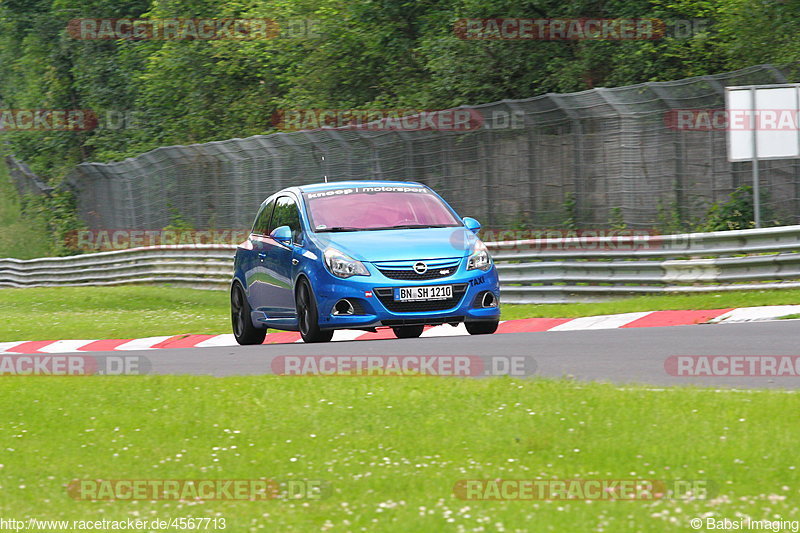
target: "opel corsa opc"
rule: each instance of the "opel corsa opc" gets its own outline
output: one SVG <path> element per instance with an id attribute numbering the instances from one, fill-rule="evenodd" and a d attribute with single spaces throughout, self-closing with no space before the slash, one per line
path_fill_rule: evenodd
<path id="1" fill-rule="evenodd" d="M 241 345 L 262 344 L 268 328 L 299 331 L 305 342 L 328 342 L 337 328 L 374 331 L 379 327 L 391 327 L 398 338 L 420 337 L 426 325 L 464 324 L 470 334 L 491 334 L 497 329 L 499 318 L 499 282 L 495 266 L 485 244 L 476 236 L 481 225 L 471 217 L 462 218 L 438 195 L 425 185 L 413 182 L 353 181 L 289 187 L 268 198 L 260 207 L 248 240 L 237 247 L 231 293 L 232 322 L 235 339 Z"/>

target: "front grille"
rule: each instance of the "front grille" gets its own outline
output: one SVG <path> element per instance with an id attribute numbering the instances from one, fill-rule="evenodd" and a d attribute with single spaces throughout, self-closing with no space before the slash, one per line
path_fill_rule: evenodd
<path id="1" fill-rule="evenodd" d="M 428 267 L 427 271 L 421 275 L 414 271 L 413 266 L 417 261 L 389 262 L 376 263 L 375 265 L 382 274 L 388 278 L 396 280 L 409 281 L 422 281 L 445 278 L 454 274 L 457 272 L 460 260 L 439 260 L 423 261 Z"/>
<path id="2" fill-rule="evenodd" d="M 421 275 L 412 270 L 387 270 L 379 269 L 382 274 L 388 278 L 398 280 L 412 281 L 417 280 L 422 281 L 442 278 L 452 275 L 455 271 L 455 269 L 450 269 L 446 274 L 441 274 L 439 269 L 434 270 L 430 269 Z"/>
<path id="3" fill-rule="evenodd" d="M 457 284 L 453 286 L 453 297 L 448 299 L 424 301 L 400 302 L 394 301 L 393 296 L 394 291 L 393 288 L 378 288 L 373 291 L 384 306 L 391 312 L 402 313 L 442 311 L 450 309 L 457 306 L 467 290 L 467 284 Z"/>

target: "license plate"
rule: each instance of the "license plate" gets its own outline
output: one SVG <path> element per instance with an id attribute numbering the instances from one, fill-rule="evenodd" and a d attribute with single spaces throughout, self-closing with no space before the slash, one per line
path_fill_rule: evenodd
<path id="1" fill-rule="evenodd" d="M 394 293 L 394 301 L 412 301 L 439 300 L 452 298 L 453 294 L 453 285 L 444 285 L 442 286 L 412 287 L 395 288 Z"/>

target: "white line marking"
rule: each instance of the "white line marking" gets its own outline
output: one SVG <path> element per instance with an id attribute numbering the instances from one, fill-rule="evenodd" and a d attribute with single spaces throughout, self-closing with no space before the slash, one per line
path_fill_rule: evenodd
<path id="1" fill-rule="evenodd" d="M 65 353 L 78 352 L 80 348 L 94 342 L 94 340 L 61 340 L 39 349 L 40 352 L 47 353 Z"/>
<path id="2" fill-rule="evenodd" d="M 618 328 L 652 313 L 652 311 L 576 318 L 547 330 L 549 331 L 570 331 L 608 329 Z M 760 306 L 735 309 L 708 321 L 712 323 L 738 323 L 774 319 L 785 315 L 800 314 L 800 305 L 782 305 L 778 306 Z M 38 350 L 44 353 L 63 353 L 76 352 L 80 348 L 94 342 L 94 340 L 57 340 Z M 118 351 L 152 350 L 154 345 L 169 339 L 174 336 L 159 336 L 132 340 L 117 347 Z M 447 325 L 435 326 L 424 331 L 420 337 L 460 336 L 468 334 L 463 323 L 455 327 Z M 238 344 L 232 334 L 221 334 L 196 344 L 198 348 L 233 346 Z M 357 340 L 367 333 L 360 330 L 337 330 L 334 334 L 333 341 Z M 0 342 L 0 354 L 17 354 L 8 350 L 30 341 L 16 341 L 12 342 Z M 304 342 L 298 338 L 297 343 Z"/>
<path id="3" fill-rule="evenodd" d="M 548 331 L 563 331 L 586 330 L 611 329 L 620 327 L 652 313 L 653 312 L 636 312 L 634 313 L 629 313 L 610 315 L 605 315 L 577 318 L 549 329 Z"/>
<path id="4" fill-rule="evenodd" d="M 333 336 L 332 341 L 348 341 L 355 340 L 362 336 L 368 332 L 357 330 L 335 330 Z"/>
<path id="5" fill-rule="evenodd" d="M 776 319 L 782 316 L 800 313 L 800 305 L 782 305 L 778 306 L 765 306 L 738 308 L 731 311 L 711 320 L 710 323 L 737 323 L 763 320 Z"/>
<path id="6" fill-rule="evenodd" d="M 222 334 L 214 337 L 201 342 L 196 345 L 197 348 L 217 347 L 234 346 L 238 345 L 233 334 Z"/>
<path id="7" fill-rule="evenodd" d="M 421 337 L 431 337 L 454 336 L 469 335 L 463 323 L 460 323 L 455 327 L 448 325 L 450 324 L 435 326 L 426 330 L 422 333 Z"/>
<path id="8" fill-rule="evenodd" d="M 11 353 L 6 351 L 25 342 L 29 342 L 27 341 L 16 341 L 14 342 L 4 342 L 0 343 L 0 353 Z"/>
<path id="9" fill-rule="evenodd" d="M 116 351 L 150 350 L 154 345 L 164 341 L 173 337 L 174 336 L 163 336 L 159 337 L 152 337 L 140 339 L 136 339 L 128 342 L 117 347 Z"/>

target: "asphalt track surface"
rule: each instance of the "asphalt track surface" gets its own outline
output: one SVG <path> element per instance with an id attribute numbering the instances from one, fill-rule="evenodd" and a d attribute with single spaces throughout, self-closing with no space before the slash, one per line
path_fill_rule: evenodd
<path id="1" fill-rule="evenodd" d="M 273 359 L 283 356 L 369 356 L 450 355 L 524 357 L 529 369 L 535 368 L 535 375 L 626 384 L 646 384 L 658 386 L 710 386 L 724 388 L 800 389 L 800 377 L 788 376 L 766 377 L 672 376 L 665 369 L 665 360 L 671 356 L 699 355 L 708 356 L 800 356 L 800 320 L 783 320 L 751 323 L 553 332 L 515 333 L 496 335 L 435 337 L 429 338 L 345 341 L 316 344 L 295 343 L 251 346 L 169 349 L 121 352 L 94 352 L 92 356 L 140 356 L 147 359 L 152 374 L 187 374 L 220 376 L 273 374 Z"/>

